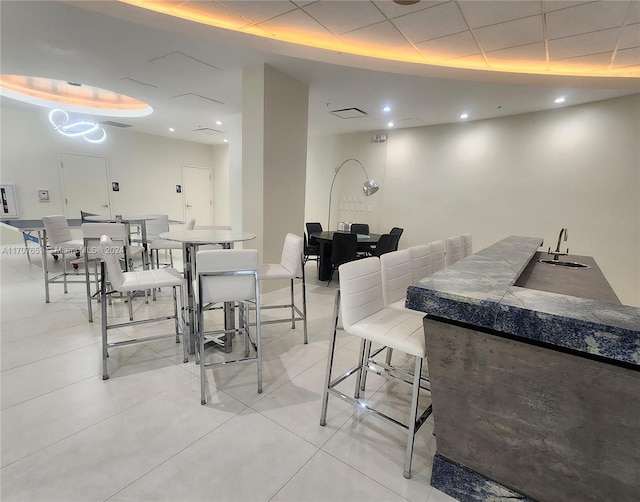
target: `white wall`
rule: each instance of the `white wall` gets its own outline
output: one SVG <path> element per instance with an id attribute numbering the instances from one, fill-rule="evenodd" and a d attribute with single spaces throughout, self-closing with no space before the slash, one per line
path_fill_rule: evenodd
<path id="1" fill-rule="evenodd" d="M 129 129 L 107 128 L 108 138 L 104 143 L 93 145 L 76 138 L 66 138 L 60 135 L 50 126 L 45 108 L 21 109 L 3 104 L 1 111 L 1 182 L 16 184 L 20 218 L 27 219 L 37 219 L 50 214 L 64 214 L 60 176 L 59 153 L 66 153 L 106 157 L 110 180 L 120 182 L 120 192 L 111 192 L 112 214 L 141 213 L 167 213 L 173 219 L 183 219 L 182 196 L 176 192 L 175 185 L 181 184 L 181 169 L 183 164 L 207 167 L 213 167 L 212 146 L 138 133 Z M 2 243 L 21 243 L 18 233 L 2 228 Z M 50 189 L 50 202 L 45 203 L 37 201 L 38 188 Z M 220 219 L 228 218 L 228 197 L 221 204 Z M 224 150 L 217 149 L 215 157 L 217 166 L 225 162 Z M 225 163 L 224 171 L 229 172 Z"/>
<path id="2" fill-rule="evenodd" d="M 512 234 L 544 237 L 545 247 L 555 248 L 560 227 L 569 228 L 568 248 L 572 254 L 593 256 L 623 303 L 640 307 L 640 94 L 595 103 L 492 120 L 389 131 L 382 188 L 371 200 L 381 195 L 382 204 L 376 202 L 371 219 L 372 231 L 387 232 L 395 225 L 405 229 L 399 246 L 404 247 L 467 232 L 472 232 L 475 251 Z M 370 141 L 363 150 L 361 134 L 329 138 L 310 138 L 306 220 L 326 223 L 327 201 L 317 193 L 328 194 L 332 171 L 338 164 L 329 161 L 331 147 L 343 157 L 354 156 L 360 160 L 377 158 L 380 145 Z"/>
<path id="3" fill-rule="evenodd" d="M 368 175 L 380 185 L 381 189 L 372 197 L 363 197 L 361 188 L 366 177 L 361 167 L 354 161 L 346 162 L 336 177 L 331 199 L 331 229 L 336 229 L 338 221 L 348 221 L 368 224 L 377 230 L 380 225 L 380 217 L 384 199 L 384 179 L 387 147 L 385 143 L 371 143 L 372 133 L 355 133 L 332 136 L 309 138 L 307 168 L 305 221 L 319 222 L 327 229 L 330 187 L 336 171 L 345 160 L 352 158 L 359 160 L 363 165 Z M 343 205 L 349 203 L 343 200 L 348 197 L 361 199 L 365 207 L 365 211 L 348 209 Z M 367 211 L 370 204 L 372 211 Z"/>

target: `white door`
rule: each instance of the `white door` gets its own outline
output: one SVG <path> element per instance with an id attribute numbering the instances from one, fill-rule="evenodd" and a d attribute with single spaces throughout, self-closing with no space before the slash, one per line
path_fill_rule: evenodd
<path id="1" fill-rule="evenodd" d="M 80 210 L 97 214 L 111 215 L 109 192 L 110 188 L 108 178 L 106 158 L 61 153 L 60 156 L 61 176 L 66 217 L 72 219 L 80 219 Z"/>
<path id="2" fill-rule="evenodd" d="M 212 212 L 212 187 L 210 169 L 206 168 L 191 166 L 183 166 L 182 171 L 182 188 L 184 208 L 184 220 L 187 221 L 194 217 L 196 221 L 196 225 L 213 225 Z"/>

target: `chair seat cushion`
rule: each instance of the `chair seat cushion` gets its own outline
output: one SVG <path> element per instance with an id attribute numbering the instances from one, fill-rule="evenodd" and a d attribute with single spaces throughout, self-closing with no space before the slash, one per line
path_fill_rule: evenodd
<path id="1" fill-rule="evenodd" d="M 293 274 L 280 264 L 263 264 L 259 270 L 259 279 L 292 279 L 296 276 Z"/>
<path id="2" fill-rule="evenodd" d="M 182 242 L 173 241 L 165 239 L 156 239 L 151 242 L 149 246 L 150 249 L 182 249 Z"/>
<path id="3" fill-rule="evenodd" d="M 183 285 L 184 279 L 180 273 L 176 270 L 171 268 L 164 268 L 162 269 L 155 269 L 127 272 L 123 273 L 123 284 L 117 291 L 130 291 Z"/>
<path id="4" fill-rule="evenodd" d="M 426 350 L 423 326 L 423 316 L 409 311 L 402 311 L 390 308 L 385 308 L 350 326 L 343 327 L 349 333 L 386 346 L 393 349 L 402 351 L 413 356 L 426 357 Z"/>
<path id="5" fill-rule="evenodd" d="M 58 250 L 64 249 L 66 251 L 79 251 L 84 249 L 84 241 L 81 239 L 76 239 L 72 240 L 66 241 L 54 246 L 51 246 L 53 251 Z"/>

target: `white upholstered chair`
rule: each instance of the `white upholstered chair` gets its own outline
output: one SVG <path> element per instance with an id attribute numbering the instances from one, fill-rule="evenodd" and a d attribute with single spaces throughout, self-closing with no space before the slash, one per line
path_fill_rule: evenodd
<path id="1" fill-rule="evenodd" d="M 452 265 L 463 258 L 463 253 L 462 242 L 460 236 L 453 236 L 445 239 L 445 256 L 446 266 Z"/>
<path id="2" fill-rule="evenodd" d="M 427 244 L 423 244 L 421 245 L 412 246 L 407 249 L 410 255 L 412 274 L 412 283 L 415 283 L 426 277 L 432 273 L 431 245 Z"/>
<path id="3" fill-rule="evenodd" d="M 405 249 L 384 254 L 380 258 L 380 263 L 383 297 L 385 306 L 399 310 L 407 310 L 405 304 L 407 289 L 412 283 L 412 270 L 411 257 L 409 251 Z"/>
<path id="4" fill-rule="evenodd" d="M 151 261 L 151 267 L 160 268 L 159 253 L 160 250 L 168 251 L 169 255 L 169 262 L 168 266 L 173 267 L 173 259 L 172 250 L 182 250 L 182 243 L 160 238 L 160 234 L 169 231 L 169 219 L 167 214 L 157 214 L 155 219 L 146 221 L 146 234 Z"/>
<path id="5" fill-rule="evenodd" d="M 184 279 L 178 271 L 172 268 L 154 269 L 136 271 L 122 272 L 117 252 L 117 245 L 108 236 L 103 235 L 100 240 L 100 246 L 102 255 L 101 286 L 102 342 L 103 374 L 103 381 L 109 378 L 107 362 L 109 348 L 113 348 L 138 343 L 143 343 L 175 336 L 176 343 L 180 343 L 180 334 L 183 334 L 183 361 L 188 363 L 187 342 L 184 338 L 185 329 L 182 313 L 183 309 L 178 309 L 177 296 L 179 291 L 181 307 L 185 305 L 184 300 Z M 140 290 L 146 290 L 171 286 L 173 295 L 173 315 L 166 315 L 159 317 L 113 324 L 108 324 L 108 315 L 107 300 L 109 296 L 117 292 L 130 293 Z M 108 330 L 146 323 L 165 321 L 175 319 L 175 332 L 168 334 L 153 335 L 116 342 L 108 342 Z M 107 273 L 109 278 L 107 283 Z"/>
<path id="6" fill-rule="evenodd" d="M 465 258 L 473 254 L 472 239 L 472 235 L 469 233 L 465 233 L 460 236 L 462 245 L 462 257 Z"/>
<path id="7" fill-rule="evenodd" d="M 198 293 L 197 306 L 198 359 L 200 366 L 201 404 L 206 404 L 206 368 L 222 367 L 232 364 L 256 362 L 257 368 L 258 393 L 262 392 L 261 318 L 259 282 L 258 277 L 259 260 L 258 251 L 254 249 L 221 249 L 200 251 L 196 252 L 197 288 Z M 238 326 L 243 333 L 245 342 L 244 355 L 236 359 L 217 362 L 206 362 L 205 343 L 212 338 L 216 339 L 221 335 L 227 337 L 233 336 L 235 329 L 206 330 L 204 312 L 218 304 L 229 302 L 237 303 L 240 318 Z M 256 313 L 255 340 L 251 339 L 249 316 L 251 309 L 248 304 L 253 303 Z"/>
<path id="8" fill-rule="evenodd" d="M 407 312 L 424 317 L 424 313 L 405 308 L 407 289 L 413 282 L 411 253 L 406 249 L 384 254 L 380 258 L 380 266 L 382 285 L 383 298 L 385 307 Z M 393 350 L 388 347 L 386 359 L 386 364 L 391 365 Z M 382 347 L 370 355 L 373 357 L 383 350 Z M 364 388 L 364 377 L 363 379 L 363 390 Z"/>
<path id="9" fill-rule="evenodd" d="M 66 255 L 71 252 L 78 258 L 81 254 L 84 244 L 82 239 L 74 239 L 71 233 L 66 217 L 62 215 L 51 215 L 42 218 L 45 230 L 48 247 L 54 259 L 58 260 L 58 256 L 62 256 L 63 268 L 63 273 L 50 279 L 49 283 L 60 282 L 58 278 L 62 277 L 62 281 L 64 285 L 64 293 L 68 293 L 68 282 L 83 282 L 81 281 L 69 281 L 67 278 L 68 274 L 67 269 Z"/>
<path id="10" fill-rule="evenodd" d="M 129 235 L 127 230 L 127 226 L 122 223 L 95 223 L 89 222 L 81 224 L 84 246 L 84 262 L 87 302 L 89 322 L 93 322 L 92 300 L 100 300 L 100 281 L 98 268 L 102 258 L 102 254 L 100 244 L 100 240 L 103 235 L 107 235 L 112 239 L 115 249 L 112 250 L 116 255 L 120 263 L 124 264 L 125 268 L 128 266 L 130 249 L 129 242 Z M 92 294 L 91 287 L 91 283 L 89 275 L 89 270 L 91 262 L 94 266 L 94 270 L 96 286 L 96 291 Z M 130 321 L 133 318 L 132 311 L 130 294 L 128 294 Z"/>
<path id="11" fill-rule="evenodd" d="M 431 253 L 431 269 L 432 273 L 438 272 L 446 267 L 446 261 L 445 244 L 443 240 L 439 240 L 429 243 Z"/>
<path id="12" fill-rule="evenodd" d="M 264 320 L 262 324 L 267 324 L 287 322 L 291 322 L 292 329 L 295 329 L 295 321 L 302 321 L 303 325 L 303 340 L 306 345 L 308 342 L 307 330 L 306 297 L 306 285 L 304 267 L 304 238 L 288 232 L 285 238 L 280 263 L 271 263 L 263 264 L 260 268 L 259 276 L 260 280 L 288 280 L 290 283 L 290 303 L 281 305 L 266 305 L 262 306 L 262 310 L 273 309 L 281 309 L 285 308 L 290 309 L 291 315 L 285 318 L 272 320 Z M 295 304 L 294 283 L 295 280 L 300 280 L 302 287 L 302 310 Z"/>
<path id="13" fill-rule="evenodd" d="M 329 393 L 338 396 L 343 400 L 352 403 L 357 410 L 370 412 L 407 432 L 407 442 L 404 463 L 404 478 L 410 478 L 413 449 L 415 434 L 431 413 L 431 404 L 420 414 L 418 410 L 420 389 L 429 390 L 425 380 L 421 376 L 422 367 L 426 352 L 422 316 L 408 312 L 385 307 L 382 290 L 382 282 L 379 258 L 372 257 L 347 263 L 340 266 L 340 287 L 337 291 L 334 308 L 332 333 L 330 339 L 327 369 L 323 391 L 320 425 L 325 426 L 326 422 Z M 410 418 L 406 424 L 378 410 L 373 410 L 361 397 L 361 382 L 366 371 L 372 371 L 388 379 L 412 385 L 412 396 L 410 406 Z M 361 338 L 359 361 L 356 365 L 341 375 L 333 378 L 332 371 L 337 334 L 338 312 L 340 312 L 343 328 L 347 333 Z M 397 351 L 401 351 L 414 358 L 414 368 L 412 373 L 396 368 L 388 372 L 377 363 L 375 368 L 369 366 L 369 341 Z M 353 397 L 342 392 L 335 387 L 352 375 L 356 375 L 355 392 Z"/>

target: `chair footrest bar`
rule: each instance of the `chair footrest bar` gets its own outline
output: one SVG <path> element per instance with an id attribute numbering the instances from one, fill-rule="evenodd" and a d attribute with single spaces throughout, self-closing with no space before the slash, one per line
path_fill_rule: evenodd
<path id="1" fill-rule="evenodd" d="M 261 325 L 274 324 L 286 322 L 290 322 L 303 321 L 303 318 L 297 317 L 292 318 L 277 319 L 269 320 L 263 320 L 261 321 Z M 256 326 L 255 322 L 248 325 L 252 327 Z"/>
<path id="2" fill-rule="evenodd" d="M 334 379 L 329 383 L 329 387 L 330 389 L 342 382 L 359 370 L 360 366 L 355 366 L 345 372 L 341 375 Z"/>
<path id="3" fill-rule="evenodd" d="M 175 316 L 163 316 L 165 317 L 160 317 L 148 319 L 143 319 L 135 321 L 129 321 L 122 323 L 107 325 L 107 329 L 111 329 L 115 328 L 124 327 L 155 322 L 177 319 Z"/>
<path id="4" fill-rule="evenodd" d="M 367 412 L 384 419 L 406 432 L 409 430 L 409 426 L 375 409 L 371 408 L 365 403 L 351 396 L 349 396 L 331 387 L 328 390 L 331 394 L 344 400 L 357 407 L 359 410 Z M 432 406 L 430 405 L 416 422 L 414 433 L 417 433 L 420 428 L 432 412 Z"/>
<path id="5" fill-rule="evenodd" d="M 409 385 L 413 385 L 413 379 L 414 375 L 410 372 L 381 362 L 376 361 L 371 358 L 370 357 L 367 366 L 364 366 L 364 369 L 375 374 L 391 380 L 399 380 Z M 421 389 L 430 393 L 429 379 L 421 376 L 421 382 L 420 387 Z"/>
<path id="6" fill-rule="evenodd" d="M 113 348 L 132 344 L 148 342 L 172 337 L 175 338 L 176 334 L 174 333 L 170 333 L 172 334 L 152 335 L 146 337 L 134 339 L 115 342 L 109 342 L 106 347 Z"/>

